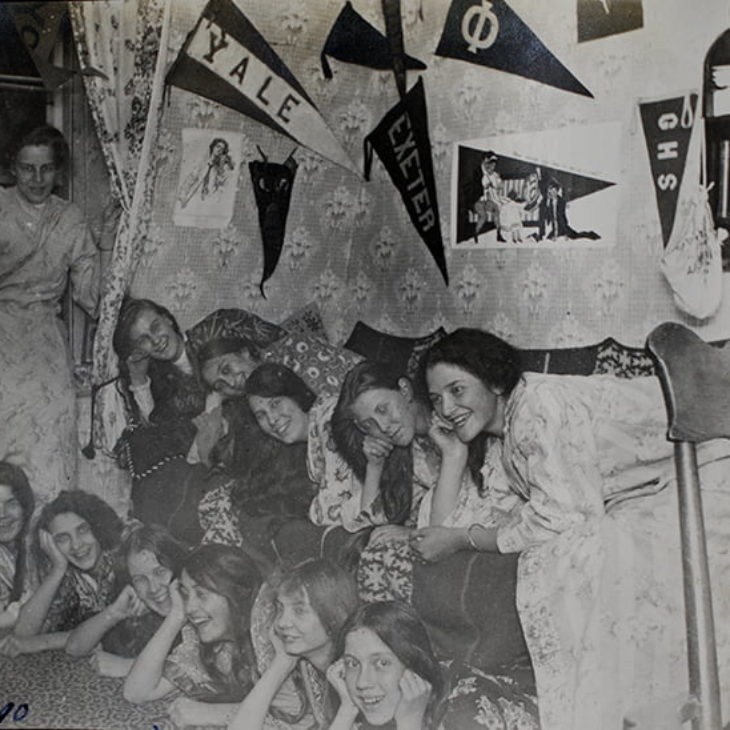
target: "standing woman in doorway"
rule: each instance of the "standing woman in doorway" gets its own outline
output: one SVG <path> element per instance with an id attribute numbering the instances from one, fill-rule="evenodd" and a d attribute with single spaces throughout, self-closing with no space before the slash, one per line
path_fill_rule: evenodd
<path id="1" fill-rule="evenodd" d="M 35 488 L 39 503 L 49 502 L 62 490 L 75 486 L 78 440 L 76 426 L 76 403 L 65 329 L 58 315 L 60 302 L 69 280 L 73 297 L 90 315 L 95 315 L 99 291 L 99 253 L 80 208 L 54 195 L 54 191 L 69 160 L 69 148 L 61 132 L 49 125 L 27 132 L 14 146 L 9 155 L 9 168 L 16 181 L 16 186 L 0 190 L 0 373 L 0 417 L 3 427 L 0 437 L 0 453 L 21 465 Z"/>

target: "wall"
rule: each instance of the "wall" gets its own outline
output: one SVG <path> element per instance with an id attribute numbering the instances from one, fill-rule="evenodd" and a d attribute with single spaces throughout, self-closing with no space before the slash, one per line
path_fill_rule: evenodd
<path id="1" fill-rule="evenodd" d="M 242 115 L 173 87 L 165 114 L 153 216 L 147 248 L 134 282 L 133 293 L 154 298 L 173 309 L 185 328 L 216 307 L 240 306 L 277 321 L 312 299 L 318 301 L 332 340 L 342 342 L 358 319 L 395 334 L 423 334 L 442 324 L 448 329 L 465 324 L 490 328 L 519 345 L 532 347 L 589 344 L 611 334 L 627 344 L 641 344 L 653 325 L 667 319 L 683 320 L 658 269 L 661 239 L 643 132 L 638 118 L 637 101 L 701 90 L 703 56 L 716 36 L 730 24 L 726 0 L 702 0 L 702 10 L 683 0 L 643 0 L 644 28 L 580 44 L 576 42 L 576 0 L 509 0 L 509 4 L 595 96 L 591 99 L 498 71 L 434 55 L 449 4 L 446 0 L 402 0 L 406 51 L 429 65 L 424 77 L 440 210 L 451 279 L 448 289 L 408 219 L 400 199 L 379 163 L 369 183 L 300 147 L 295 152 L 299 167 L 294 187 L 283 255 L 262 299 L 258 289 L 262 260 L 257 215 L 247 166 L 242 164 L 233 221 L 222 231 L 174 226 L 172 219 L 184 128 L 197 127 L 244 132 L 244 162 L 259 158 L 257 144 L 272 161 L 283 162 L 295 145 Z M 510 132 L 531 131 L 613 120 L 621 123 L 621 184 L 617 244 L 609 250 L 525 248 L 455 251 L 448 244 L 452 142 Z M 332 60 L 334 80 L 323 79 L 318 56 L 342 4 L 339 0 L 319 0 L 267 3 L 237 0 L 240 7 L 295 73 L 353 159 L 362 165 L 362 139 L 398 99 L 392 75 Z M 174 4 L 170 62 L 205 4 L 202 0 L 189 0 Z M 720 312 L 705 323 L 687 321 L 708 338 L 730 337 L 730 300 L 726 295 Z M 378 0 L 354 0 L 355 9 L 381 30 L 385 27 Z M 688 163 L 686 180 L 697 180 L 697 147 Z M 418 75 L 409 71 L 409 85 Z"/>

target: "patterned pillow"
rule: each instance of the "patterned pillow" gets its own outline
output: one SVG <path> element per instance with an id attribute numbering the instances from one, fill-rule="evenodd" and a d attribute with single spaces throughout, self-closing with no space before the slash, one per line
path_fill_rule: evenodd
<path id="1" fill-rule="evenodd" d="M 290 334 L 272 345 L 262 353 L 262 359 L 287 366 L 303 379 L 317 395 L 338 395 L 346 373 L 356 364 L 361 361 L 362 357 L 343 348 L 338 348 L 311 335 Z"/>
<path id="2" fill-rule="evenodd" d="M 286 335 L 286 330 L 279 326 L 243 309 L 219 309 L 208 315 L 186 332 L 189 344 L 194 354 L 201 347 L 214 339 L 229 338 L 240 338 L 251 342 L 260 348 L 264 348 Z"/>
<path id="3" fill-rule="evenodd" d="M 612 338 L 608 338 L 599 344 L 593 373 L 600 374 L 611 374 L 621 377 L 627 378 L 656 375 L 653 361 L 644 348 L 632 348 L 623 345 Z"/>
<path id="4" fill-rule="evenodd" d="M 293 313 L 285 320 L 278 325 L 290 334 L 306 334 L 311 335 L 325 342 L 329 342 L 329 338 L 323 323 L 318 305 L 313 301 Z"/>

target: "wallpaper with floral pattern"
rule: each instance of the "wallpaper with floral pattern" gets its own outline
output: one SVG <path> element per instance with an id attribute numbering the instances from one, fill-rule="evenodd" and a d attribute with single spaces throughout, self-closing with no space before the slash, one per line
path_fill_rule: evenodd
<path id="1" fill-rule="evenodd" d="M 439 206 L 451 284 L 446 287 L 430 255 L 411 224 L 401 200 L 378 160 L 369 183 L 247 117 L 189 92 L 171 87 L 159 141 L 152 219 L 146 244 L 133 284 L 133 293 L 155 298 L 173 310 L 186 328 L 217 307 L 243 307 L 277 322 L 308 302 L 317 301 L 332 341 L 343 343 L 358 319 L 389 333 L 417 336 L 443 326 L 449 330 L 461 325 L 484 326 L 522 346 L 551 347 L 592 344 L 610 335 L 626 344 L 641 345 L 651 327 L 669 318 L 685 321 L 709 338 L 728 337 L 730 320 L 728 296 L 717 315 L 702 323 L 687 320 L 672 302 L 671 293 L 659 270 L 661 234 L 643 132 L 636 103 L 701 89 L 703 56 L 730 19 L 725 0 L 704 0 L 702 12 L 683 0 L 643 0 L 643 29 L 577 44 L 575 0 L 510 0 L 509 4 L 596 98 L 590 99 L 514 75 L 434 55 L 450 2 L 443 0 L 401 0 L 406 51 L 428 64 L 425 72 L 409 72 L 409 87 L 420 73 L 424 79 Z M 622 174 L 617 246 L 610 249 L 515 249 L 453 251 L 448 243 L 450 182 L 453 143 L 468 139 L 614 120 L 622 123 Z M 352 159 L 362 167 L 363 140 L 398 98 L 393 74 L 331 60 L 334 78 L 326 81 L 318 59 L 328 33 L 343 4 L 342 0 L 281 0 L 274 3 L 235 0 L 301 82 Z M 243 133 L 244 139 L 234 216 L 223 230 L 175 227 L 172 216 L 181 160 L 183 129 L 192 127 Z M 293 149 L 298 166 L 281 260 L 262 297 L 258 286 L 262 268 L 262 248 L 248 162 L 260 158 L 259 147 L 272 162 L 283 162 Z M 170 64 L 204 7 L 204 0 L 174 3 L 169 52 Z M 354 0 L 353 7 L 375 27 L 385 29 L 380 0 Z M 697 145 L 690 151 L 685 177 L 691 184 L 699 178 Z M 685 185 L 680 202 L 680 217 L 692 187 Z"/>

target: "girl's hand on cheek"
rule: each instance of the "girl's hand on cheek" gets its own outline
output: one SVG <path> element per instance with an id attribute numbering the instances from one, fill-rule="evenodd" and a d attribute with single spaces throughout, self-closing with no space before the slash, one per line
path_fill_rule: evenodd
<path id="1" fill-rule="evenodd" d="M 341 705 L 350 709 L 354 712 L 358 712 L 353 702 L 345 681 L 345 667 L 343 659 L 339 659 L 330 666 L 327 670 L 326 675 L 329 682 L 336 691 L 340 699 Z"/>
<path id="2" fill-rule="evenodd" d="M 442 418 L 434 411 L 431 415 L 431 421 L 429 429 L 429 437 L 441 454 L 443 459 L 463 460 L 465 464 L 468 454 L 468 445 L 460 441 L 452 424 L 446 421 Z"/>
<path id="3" fill-rule="evenodd" d="M 432 689 L 432 685 L 410 669 L 406 669 L 399 682 L 399 687 L 401 691 L 401 699 L 396 709 L 394 717 L 398 730 L 420 730 L 423 726 L 423 720 Z"/>
<path id="4" fill-rule="evenodd" d="M 393 449 L 393 445 L 383 439 L 370 435 L 366 435 L 363 439 L 363 452 L 368 463 L 374 466 L 381 466 L 385 461 Z"/>
<path id="5" fill-rule="evenodd" d="M 180 590 L 180 586 L 179 579 L 174 579 L 169 586 L 169 590 L 171 602 L 171 609 L 168 618 L 171 621 L 177 622 L 182 626 L 185 622 L 186 619 L 184 603 Z"/>
<path id="6" fill-rule="evenodd" d="M 297 663 L 298 657 L 290 654 L 286 651 L 285 645 L 273 624 L 269 631 L 269 637 L 275 652 L 273 661 L 280 669 L 289 671 L 293 670 Z"/>
<path id="7" fill-rule="evenodd" d="M 51 563 L 52 571 L 62 574 L 66 571 L 68 564 L 68 560 L 64 554 L 60 550 L 51 534 L 45 530 L 40 530 L 39 534 L 40 544 L 41 548 L 48 557 Z"/>

